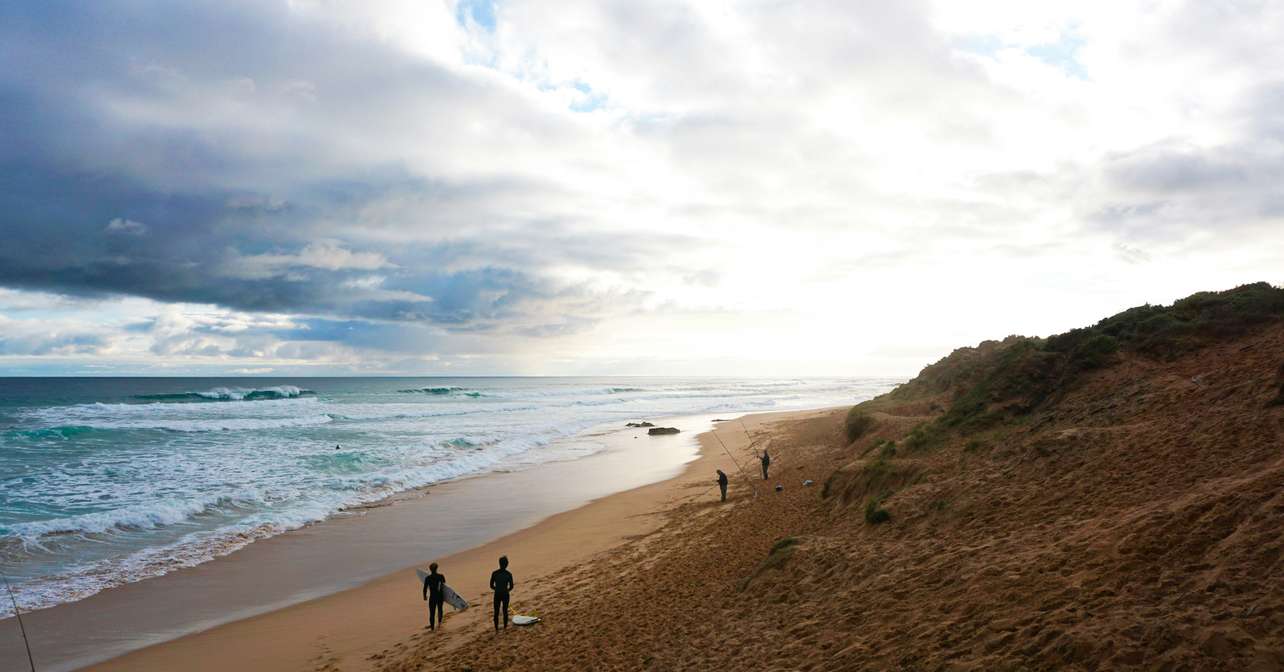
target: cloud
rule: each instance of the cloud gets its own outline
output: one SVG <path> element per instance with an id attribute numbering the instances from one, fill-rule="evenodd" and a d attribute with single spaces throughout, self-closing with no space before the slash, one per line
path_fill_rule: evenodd
<path id="1" fill-rule="evenodd" d="M 338 241 L 326 240 L 305 245 L 297 254 L 263 254 L 244 256 L 234 255 L 225 264 L 222 270 L 227 276 L 245 279 L 265 279 L 283 275 L 292 268 L 313 268 L 331 271 L 352 270 L 378 270 L 392 266 L 382 254 L 375 252 L 353 252 L 342 247 Z M 350 280 L 344 280 L 343 286 L 351 288 L 363 287 L 359 282 L 355 284 Z"/>
<path id="2" fill-rule="evenodd" d="M 1122 243 L 1117 243 L 1113 246 L 1119 256 L 1127 262 L 1133 264 L 1145 263 L 1151 261 L 1151 256 L 1143 250 L 1138 248 L 1129 246 Z"/>
<path id="3" fill-rule="evenodd" d="M 105 229 L 109 233 L 118 233 L 134 235 L 144 235 L 147 231 L 147 227 L 143 223 L 128 219 L 118 217 L 111 220 Z"/>
<path id="4" fill-rule="evenodd" d="M 1233 152 L 1206 152 L 1191 146 L 1160 145 L 1141 149 L 1126 155 L 1112 158 L 1106 166 L 1106 176 L 1111 184 L 1121 190 L 1137 193 L 1162 194 L 1214 190 L 1242 183 L 1250 176 L 1244 164 L 1247 157 L 1235 157 Z"/>
<path id="5" fill-rule="evenodd" d="M 1202 147 L 1188 143 L 1164 142 L 1108 158 L 1103 165 L 1102 177 L 1105 188 L 1092 220 L 1132 239 L 1185 239 L 1205 233 L 1267 234 L 1266 230 L 1284 223 L 1284 205 L 1274 188 L 1284 177 L 1284 146 L 1241 142 Z"/>
<path id="6" fill-rule="evenodd" d="M 185 5 L 106 1 L 89 4 L 11 3 L 0 9 L 0 180 L 0 288 L 0 316 L 40 312 L 38 297 L 60 296 L 58 310 L 131 361 L 218 361 L 240 369 L 326 364 L 381 369 L 409 362 L 537 370 L 548 361 L 636 362 L 644 349 L 665 349 L 674 361 L 697 361 L 731 340 L 744 350 L 734 372 L 748 370 L 760 353 L 792 352 L 815 367 L 876 365 L 884 344 L 931 330 L 946 346 L 1012 331 L 1049 332 L 1099 317 L 1103 307 L 1169 299 L 1182 291 L 1280 278 L 1284 203 L 1284 85 L 1273 65 L 1284 60 L 1282 9 L 1268 4 L 979 2 L 815 3 L 589 2 L 201 2 Z M 948 329 L 904 306 L 937 304 L 956 290 L 982 304 Z M 895 286 L 900 298 L 883 307 L 895 325 L 869 331 L 850 298 Z M 94 316 L 128 312 L 132 329 Z M 764 314 L 781 323 L 750 330 L 749 319 Z M 1003 301 L 1048 308 L 1004 311 Z"/>
<path id="7" fill-rule="evenodd" d="M 0 356 L 50 356 L 93 355 L 104 351 L 109 345 L 108 340 L 99 334 L 90 333 L 79 325 L 63 323 L 51 323 L 41 320 L 12 320 L 0 314 Z"/>

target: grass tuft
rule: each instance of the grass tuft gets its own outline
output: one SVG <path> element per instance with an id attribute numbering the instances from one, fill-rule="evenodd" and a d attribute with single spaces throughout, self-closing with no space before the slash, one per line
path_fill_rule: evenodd
<path id="1" fill-rule="evenodd" d="M 866 503 L 864 511 L 864 517 L 867 524 L 876 525 L 890 521 L 891 517 L 890 512 L 881 507 L 881 497 L 870 497 Z"/>
<path id="2" fill-rule="evenodd" d="M 920 452 L 937 446 L 944 438 L 942 423 L 938 421 L 928 421 L 914 427 L 904 440 L 904 445 L 909 452 Z"/>
<path id="3" fill-rule="evenodd" d="M 849 411 L 846 417 L 845 426 L 848 443 L 854 442 L 869 431 L 874 426 L 874 420 L 871 416 L 854 406 Z"/>
<path id="4" fill-rule="evenodd" d="M 774 569 L 781 570 L 795 552 L 798 540 L 792 537 L 786 537 L 777 541 L 772 547 L 767 556 L 755 569 L 752 574 L 741 581 L 738 588 L 742 593 L 753 581 L 765 571 Z"/>

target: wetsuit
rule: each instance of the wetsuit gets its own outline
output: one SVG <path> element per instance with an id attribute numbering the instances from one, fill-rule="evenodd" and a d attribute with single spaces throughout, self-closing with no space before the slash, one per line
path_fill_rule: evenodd
<path id="1" fill-rule="evenodd" d="M 504 568 L 493 571 L 490 581 L 490 587 L 494 592 L 494 621 L 495 629 L 499 631 L 501 604 L 503 613 L 503 626 L 507 628 L 509 617 L 510 592 L 514 585 L 512 574 Z"/>
<path id="2" fill-rule="evenodd" d="M 424 578 L 424 596 L 428 601 L 430 621 L 430 628 L 435 630 L 435 625 L 444 620 L 444 575 L 434 572 Z"/>
<path id="3" fill-rule="evenodd" d="M 763 480 L 768 480 L 768 471 L 770 463 L 770 457 L 768 453 L 764 451 L 761 457 L 761 464 L 762 468 Z"/>
<path id="4" fill-rule="evenodd" d="M 728 478 L 725 473 L 719 472 L 718 480 L 717 481 L 721 494 L 721 501 L 725 502 L 726 501 L 728 485 Z"/>

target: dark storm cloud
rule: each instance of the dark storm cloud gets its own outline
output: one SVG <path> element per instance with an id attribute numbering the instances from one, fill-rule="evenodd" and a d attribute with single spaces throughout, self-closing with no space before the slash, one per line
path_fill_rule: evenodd
<path id="1" fill-rule="evenodd" d="M 456 180 L 409 171 L 397 156 L 398 142 L 448 143 L 454 130 L 443 119 L 474 108 L 500 115 L 513 106 L 497 103 L 494 87 L 468 82 L 429 61 L 412 59 L 373 40 L 360 41 L 319 22 L 308 23 L 276 3 L 50 3 L 5 3 L 0 14 L 0 286 L 81 295 L 124 294 L 171 302 L 209 303 L 240 310 L 320 315 L 344 319 L 433 323 L 457 330 L 491 330 L 501 319 L 534 333 L 562 329 L 568 322 L 552 312 L 566 300 L 591 310 L 583 290 L 554 283 L 538 271 L 555 262 L 637 266 L 652 243 L 577 236 L 566 222 L 505 213 L 504 203 L 562 196 L 549 185 L 492 175 Z M 425 135 L 404 140 L 385 128 L 407 125 Z M 326 104 L 308 106 L 315 96 L 325 96 Z M 555 127 L 536 130 L 556 137 Z"/>

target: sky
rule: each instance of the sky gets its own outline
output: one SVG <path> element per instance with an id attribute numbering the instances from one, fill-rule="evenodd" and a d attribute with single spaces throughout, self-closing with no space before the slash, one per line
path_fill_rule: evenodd
<path id="1" fill-rule="evenodd" d="M 1087 324 L 1125 308 L 1258 281 L 1284 281 L 1284 2 L 898 1 L 894 2 L 523 0 L 57 1 L 0 3 L 0 375 L 566 375 L 909 376 L 955 348 L 1011 334 L 1044 336 Z"/>

